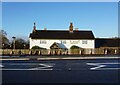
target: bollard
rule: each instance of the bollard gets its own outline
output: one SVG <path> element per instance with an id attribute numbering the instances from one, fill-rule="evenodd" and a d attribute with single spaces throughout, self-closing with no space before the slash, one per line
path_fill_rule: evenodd
<path id="1" fill-rule="evenodd" d="M 91 50 L 91 56 L 92 54 L 92 48 Z"/>
<path id="2" fill-rule="evenodd" d="M 41 55 L 41 51 L 40 50 L 38 54 Z"/>
<path id="3" fill-rule="evenodd" d="M 10 55 L 13 55 L 14 54 L 13 51 L 10 51 Z"/>
<path id="4" fill-rule="evenodd" d="M 17 53 L 20 55 L 23 53 L 20 51 Z"/>
<path id="5" fill-rule="evenodd" d="M 29 55 L 32 55 L 32 51 L 29 51 Z"/>
<path id="6" fill-rule="evenodd" d="M 105 51 L 105 54 L 107 54 L 107 48 Z"/>
<path id="7" fill-rule="evenodd" d="M 48 49 L 48 55 L 50 55 L 50 49 Z"/>
<path id="8" fill-rule="evenodd" d="M 81 49 L 79 52 L 80 56 L 81 54 Z"/>
<path id="9" fill-rule="evenodd" d="M 115 54 L 117 54 L 117 50 L 115 48 Z"/>

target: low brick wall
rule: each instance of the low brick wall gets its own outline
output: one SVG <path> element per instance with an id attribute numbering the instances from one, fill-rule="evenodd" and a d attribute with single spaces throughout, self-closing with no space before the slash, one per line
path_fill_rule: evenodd
<path id="1" fill-rule="evenodd" d="M 120 54 L 119 50 L 112 49 L 111 52 L 112 53 L 109 52 L 110 50 L 99 48 L 95 49 L 74 49 L 64 50 L 60 49 L 48 50 L 34 49 L 0 49 L 0 55 L 83 55 L 90 54 L 88 55 L 96 54 Z"/>

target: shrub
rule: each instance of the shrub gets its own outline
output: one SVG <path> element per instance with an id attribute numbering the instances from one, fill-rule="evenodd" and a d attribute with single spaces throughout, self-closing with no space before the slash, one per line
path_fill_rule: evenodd
<path id="1" fill-rule="evenodd" d="M 79 47 L 74 45 L 72 46 L 71 46 L 70 50 L 71 48 L 71 53 L 74 54 L 79 54 Z"/>
<path id="2" fill-rule="evenodd" d="M 74 45 L 73 46 L 72 45 L 70 49 L 79 49 L 79 47 Z"/>
<path id="3" fill-rule="evenodd" d="M 38 46 L 33 46 L 32 49 L 45 49 L 47 48 L 43 48 Z"/>

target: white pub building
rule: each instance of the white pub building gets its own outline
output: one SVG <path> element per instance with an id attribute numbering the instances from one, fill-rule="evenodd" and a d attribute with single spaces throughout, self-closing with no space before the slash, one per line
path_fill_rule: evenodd
<path id="1" fill-rule="evenodd" d="M 56 46 L 62 49 L 69 49 L 73 46 L 76 46 L 80 48 L 87 49 L 94 49 L 95 47 L 95 38 L 93 32 L 89 30 L 86 31 L 82 30 L 84 31 L 76 29 L 74 30 L 73 24 L 71 23 L 70 22 L 69 30 L 46 30 L 48 29 L 41 30 L 37 30 L 36 27 L 35 22 L 34 25 L 32 33 L 31 32 L 29 37 L 30 41 L 30 49 L 35 46 L 39 46 L 41 48 L 50 49 L 56 47 Z"/>

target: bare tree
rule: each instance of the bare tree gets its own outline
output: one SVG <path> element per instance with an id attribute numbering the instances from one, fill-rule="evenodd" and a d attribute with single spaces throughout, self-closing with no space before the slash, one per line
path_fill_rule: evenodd
<path id="1" fill-rule="evenodd" d="M 10 43 L 8 37 L 7 39 L 7 35 L 6 31 L 2 30 L 0 30 L 0 48 L 7 48 Z"/>

